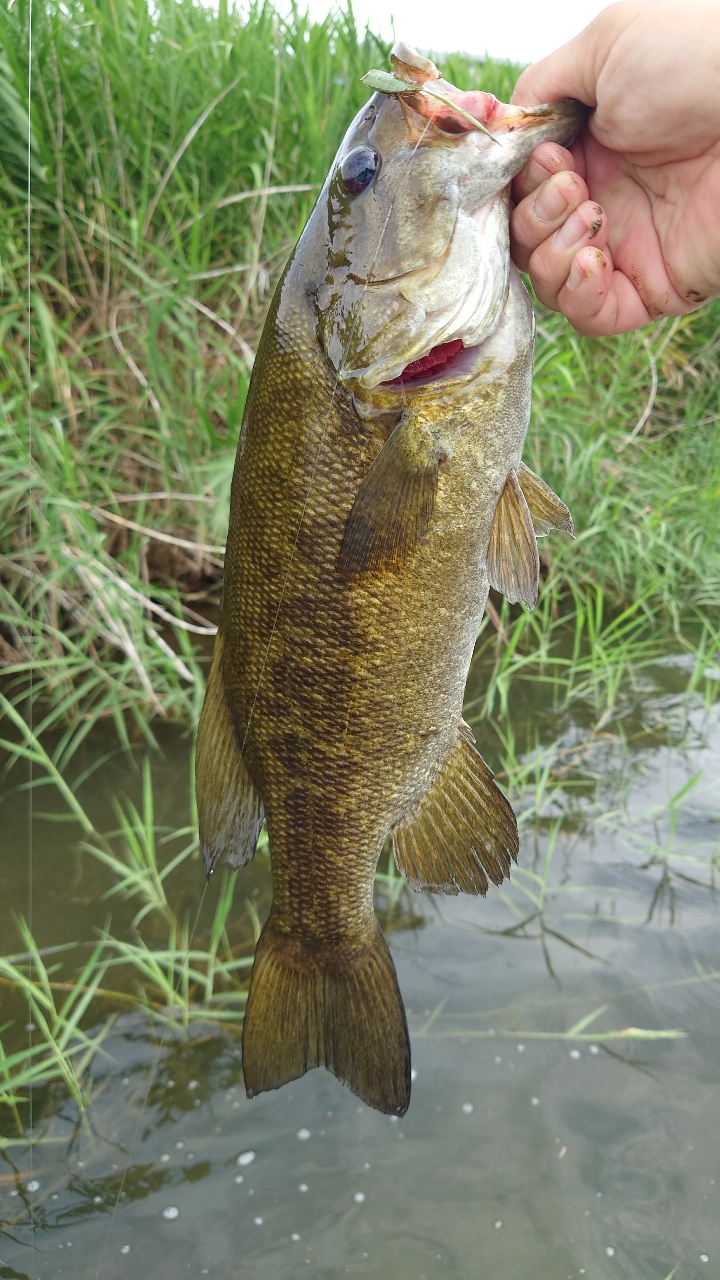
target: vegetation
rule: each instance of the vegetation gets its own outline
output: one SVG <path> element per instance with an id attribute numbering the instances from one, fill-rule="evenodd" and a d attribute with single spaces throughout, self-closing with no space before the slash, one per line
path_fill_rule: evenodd
<path id="1" fill-rule="evenodd" d="M 314 200 L 345 126 L 367 95 L 359 76 L 387 60 L 387 51 L 371 34 L 359 35 L 349 11 L 316 25 L 296 11 L 286 22 L 267 3 L 242 14 L 192 3 L 73 0 L 34 8 L 30 138 L 27 134 L 27 0 L 0 12 L 0 344 L 0 654 L 13 700 L 27 696 L 31 666 L 38 729 L 69 725 L 64 750 L 72 752 L 98 716 L 113 716 L 121 742 L 134 730 L 153 742 L 152 721 L 161 718 L 195 724 L 203 693 L 202 668 L 220 586 L 230 478 L 253 353 L 271 290 Z M 715 610 L 720 594 L 718 391 L 714 372 L 720 311 L 713 306 L 698 315 L 620 339 L 583 342 L 557 316 L 540 318 L 534 418 L 526 458 L 573 506 L 579 530 L 575 544 L 552 540 L 545 558 L 551 614 L 569 614 L 589 586 L 601 587 L 613 608 L 639 602 L 650 625 L 683 632 L 697 607 Z M 453 56 L 443 66 L 455 82 L 509 95 L 518 68 Z M 28 144 L 31 164 L 29 273 L 26 216 Z"/>
<path id="2" fill-rule="evenodd" d="M 73 822 L 85 854 L 105 869 L 108 905 L 130 901 L 134 914 L 126 930 L 108 920 L 98 936 L 62 950 L 41 948 L 27 923 L 19 922 L 20 953 L 0 957 L 0 977 L 15 1018 L 0 1050 L 0 1102 L 7 1104 L 7 1143 L 22 1140 L 29 1088 L 53 1079 L 84 1108 L 109 1029 L 122 1010 L 138 1010 L 162 1036 L 183 1036 L 196 1023 L 222 1024 L 229 1036 L 240 1026 L 261 901 L 233 909 L 235 876 L 225 877 L 208 919 L 187 911 L 177 884 L 197 855 L 196 819 L 168 829 L 156 822 L 151 762 L 144 758 L 141 800 L 117 799 L 114 830 L 97 832 L 85 797 L 101 756 L 86 770 L 77 765 L 82 744 L 100 719 L 111 718 L 121 748 L 157 747 L 160 720 L 196 726 L 221 580 L 230 480 L 253 355 L 271 291 L 309 212 L 346 124 L 367 96 L 359 78 L 369 67 L 387 65 L 387 50 L 371 33 L 359 34 L 349 10 L 320 24 L 255 3 L 243 14 L 186 0 L 54 0 L 35 8 L 28 134 L 28 0 L 17 0 L 0 13 L 0 657 L 4 670 L 5 753 L 11 785 L 49 787 L 63 818 Z M 594 761 L 604 752 L 606 776 L 627 738 L 651 732 L 635 723 L 638 692 L 671 646 L 685 657 L 677 697 L 686 706 L 710 705 L 717 699 L 720 589 L 720 409 L 716 370 L 720 308 L 714 304 L 693 316 L 614 340 L 580 340 L 558 316 L 539 314 L 534 414 L 525 457 L 573 508 L 578 538 L 543 543 L 544 586 L 534 615 L 495 600 L 480 636 L 466 709 L 511 796 L 541 861 L 519 872 L 506 898 L 509 935 L 536 939 L 552 975 L 556 948 L 575 945 L 554 858 L 558 833 L 598 820 L 611 824 Z M 636 852 L 652 881 L 648 919 L 673 906 L 679 877 L 714 887 L 718 850 L 683 847 L 676 838 L 683 793 L 652 821 L 668 837 L 636 835 Z M 509 98 L 518 68 L 454 55 L 442 64 L 450 80 Z M 378 905 L 386 928 L 417 925 L 419 913 L 389 858 L 377 878 Z M 602 1035 L 591 1012 L 542 1035 L 597 1039 L 681 1033 L 611 1027 Z M 29 1007 L 31 1042 L 17 1040 L 19 999 Z M 552 698 L 553 719 L 532 716 L 536 690 Z M 437 1010 L 423 1034 L 458 1034 Z M 28 152 L 31 160 L 30 242 L 26 242 Z"/>

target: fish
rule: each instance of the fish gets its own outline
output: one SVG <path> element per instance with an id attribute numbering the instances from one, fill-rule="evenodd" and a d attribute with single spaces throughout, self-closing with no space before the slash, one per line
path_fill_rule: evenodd
<path id="1" fill-rule="evenodd" d="M 521 460 L 530 411 L 534 332 L 533 309 L 509 254 L 509 183 L 543 139 L 569 143 L 585 120 L 586 108 L 569 100 L 528 109 L 500 104 L 490 93 L 459 91 L 409 45 L 397 42 L 389 73 L 350 126 L 270 305 L 253 368 L 234 471 L 221 615 L 197 740 L 196 783 L 201 843 L 208 875 L 224 861 L 236 869 L 250 862 L 265 821 L 272 868 L 272 906 L 257 943 L 243 1026 L 243 1069 L 247 1096 L 276 1089 L 322 1064 L 372 1108 L 402 1117 L 410 1101 L 411 1059 L 406 1017 L 393 960 L 373 910 L 373 877 L 388 837 L 400 872 L 416 891 L 481 894 L 506 879 L 518 853 L 517 821 L 461 714 L 466 679 L 490 586 L 532 608 L 538 592 L 538 538 L 552 528 L 573 531 L 569 510 Z"/>

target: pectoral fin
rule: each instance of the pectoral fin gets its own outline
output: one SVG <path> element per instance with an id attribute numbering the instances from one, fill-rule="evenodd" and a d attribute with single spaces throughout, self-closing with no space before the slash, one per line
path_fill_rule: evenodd
<path id="1" fill-rule="evenodd" d="M 528 506 L 535 531 L 536 537 L 545 536 L 553 529 L 569 533 L 574 537 L 574 526 L 570 511 L 544 481 L 521 462 L 517 473 L 518 481 Z"/>
<path id="2" fill-rule="evenodd" d="M 430 440 L 417 435 L 405 421 L 401 421 L 383 446 L 360 486 L 348 518 L 338 562 L 338 573 L 345 578 L 366 572 L 400 568 L 429 527 L 434 507 L 438 474 L 438 452 Z"/>
<path id="3" fill-rule="evenodd" d="M 518 845 L 517 824 L 511 806 L 494 781 L 492 772 L 471 744 L 469 730 L 462 724 L 457 742 L 442 771 L 417 807 L 393 832 L 394 853 L 397 866 L 413 888 L 455 895 L 460 891 L 475 895 L 487 893 L 489 879 L 498 886 L 509 874 L 511 863 L 517 859 Z"/>
<path id="4" fill-rule="evenodd" d="M 532 610 L 537 600 L 539 580 L 539 560 L 535 531 L 529 508 L 515 471 L 510 471 L 497 506 L 487 551 L 487 572 L 490 585 L 506 596 L 510 603 L 522 601 Z"/>
<path id="5" fill-rule="evenodd" d="M 253 856 L 264 817 L 262 798 L 254 783 L 242 758 L 225 697 L 222 663 L 223 647 L 222 638 L 218 635 L 199 726 L 196 755 L 196 789 L 201 847 L 208 877 L 219 863 L 226 861 L 234 868 L 244 866 Z"/>

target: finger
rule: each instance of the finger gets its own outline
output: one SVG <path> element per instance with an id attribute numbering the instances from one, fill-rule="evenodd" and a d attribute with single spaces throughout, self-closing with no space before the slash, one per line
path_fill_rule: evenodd
<path id="1" fill-rule="evenodd" d="M 550 177 L 564 170 L 573 170 L 575 167 L 573 155 L 569 150 L 555 143 L 546 142 L 539 145 L 533 152 L 527 164 L 516 177 L 513 184 L 513 195 L 516 200 L 521 200 L 526 197 Z"/>
<path id="2" fill-rule="evenodd" d="M 511 101 L 525 107 L 558 100 L 565 97 L 573 97 L 592 107 L 596 106 L 596 93 L 598 69 L 598 53 L 604 54 L 608 39 L 601 16 L 588 26 L 577 36 L 545 58 L 530 66 L 522 73 L 516 84 Z"/>
<path id="3" fill-rule="evenodd" d="M 624 273 L 615 269 L 609 250 L 586 246 L 578 251 L 573 260 L 567 281 L 558 294 L 557 307 L 568 319 L 577 331 L 587 336 L 618 334 L 642 327 L 650 323 L 651 318 L 636 289 Z"/>
<path id="4" fill-rule="evenodd" d="M 602 250 L 607 244 L 607 218 L 601 206 L 587 199 L 577 207 L 562 223 L 558 230 L 542 241 L 529 257 L 528 268 L 535 291 L 542 302 L 554 311 L 559 309 L 558 294 L 567 281 L 574 257 L 581 248 L 591 245 Z"/>
<path id="5" fill-rule="evenodd" d="M 587 201 L 588 193 L 586 185 L 578 175 L 563 170 L 547 180 L 532 194 L 526 197 L 513 211 L 511 217 L 511 254 L 520 270 L 527 270 L 532 253 L 559 228 L 580 205 Z"/>

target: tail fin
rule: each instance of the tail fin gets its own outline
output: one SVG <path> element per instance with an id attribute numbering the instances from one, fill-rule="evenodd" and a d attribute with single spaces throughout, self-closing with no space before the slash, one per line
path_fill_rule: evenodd
<path id="1" fill-rule="evenodd" d="M 323 1064 L 365 1102 L 387 1114 L 403 1116 L 408 1108 L 410 1095 L 410 1052 L 406 1018 L 392 958 L 376 921 L 371 936 L 363 942 L 322 948 L 284 935 L 268 919 L 258 943 L 243 1030 L 243 1069 L 248 1097 L 280 1086 Z"/>

